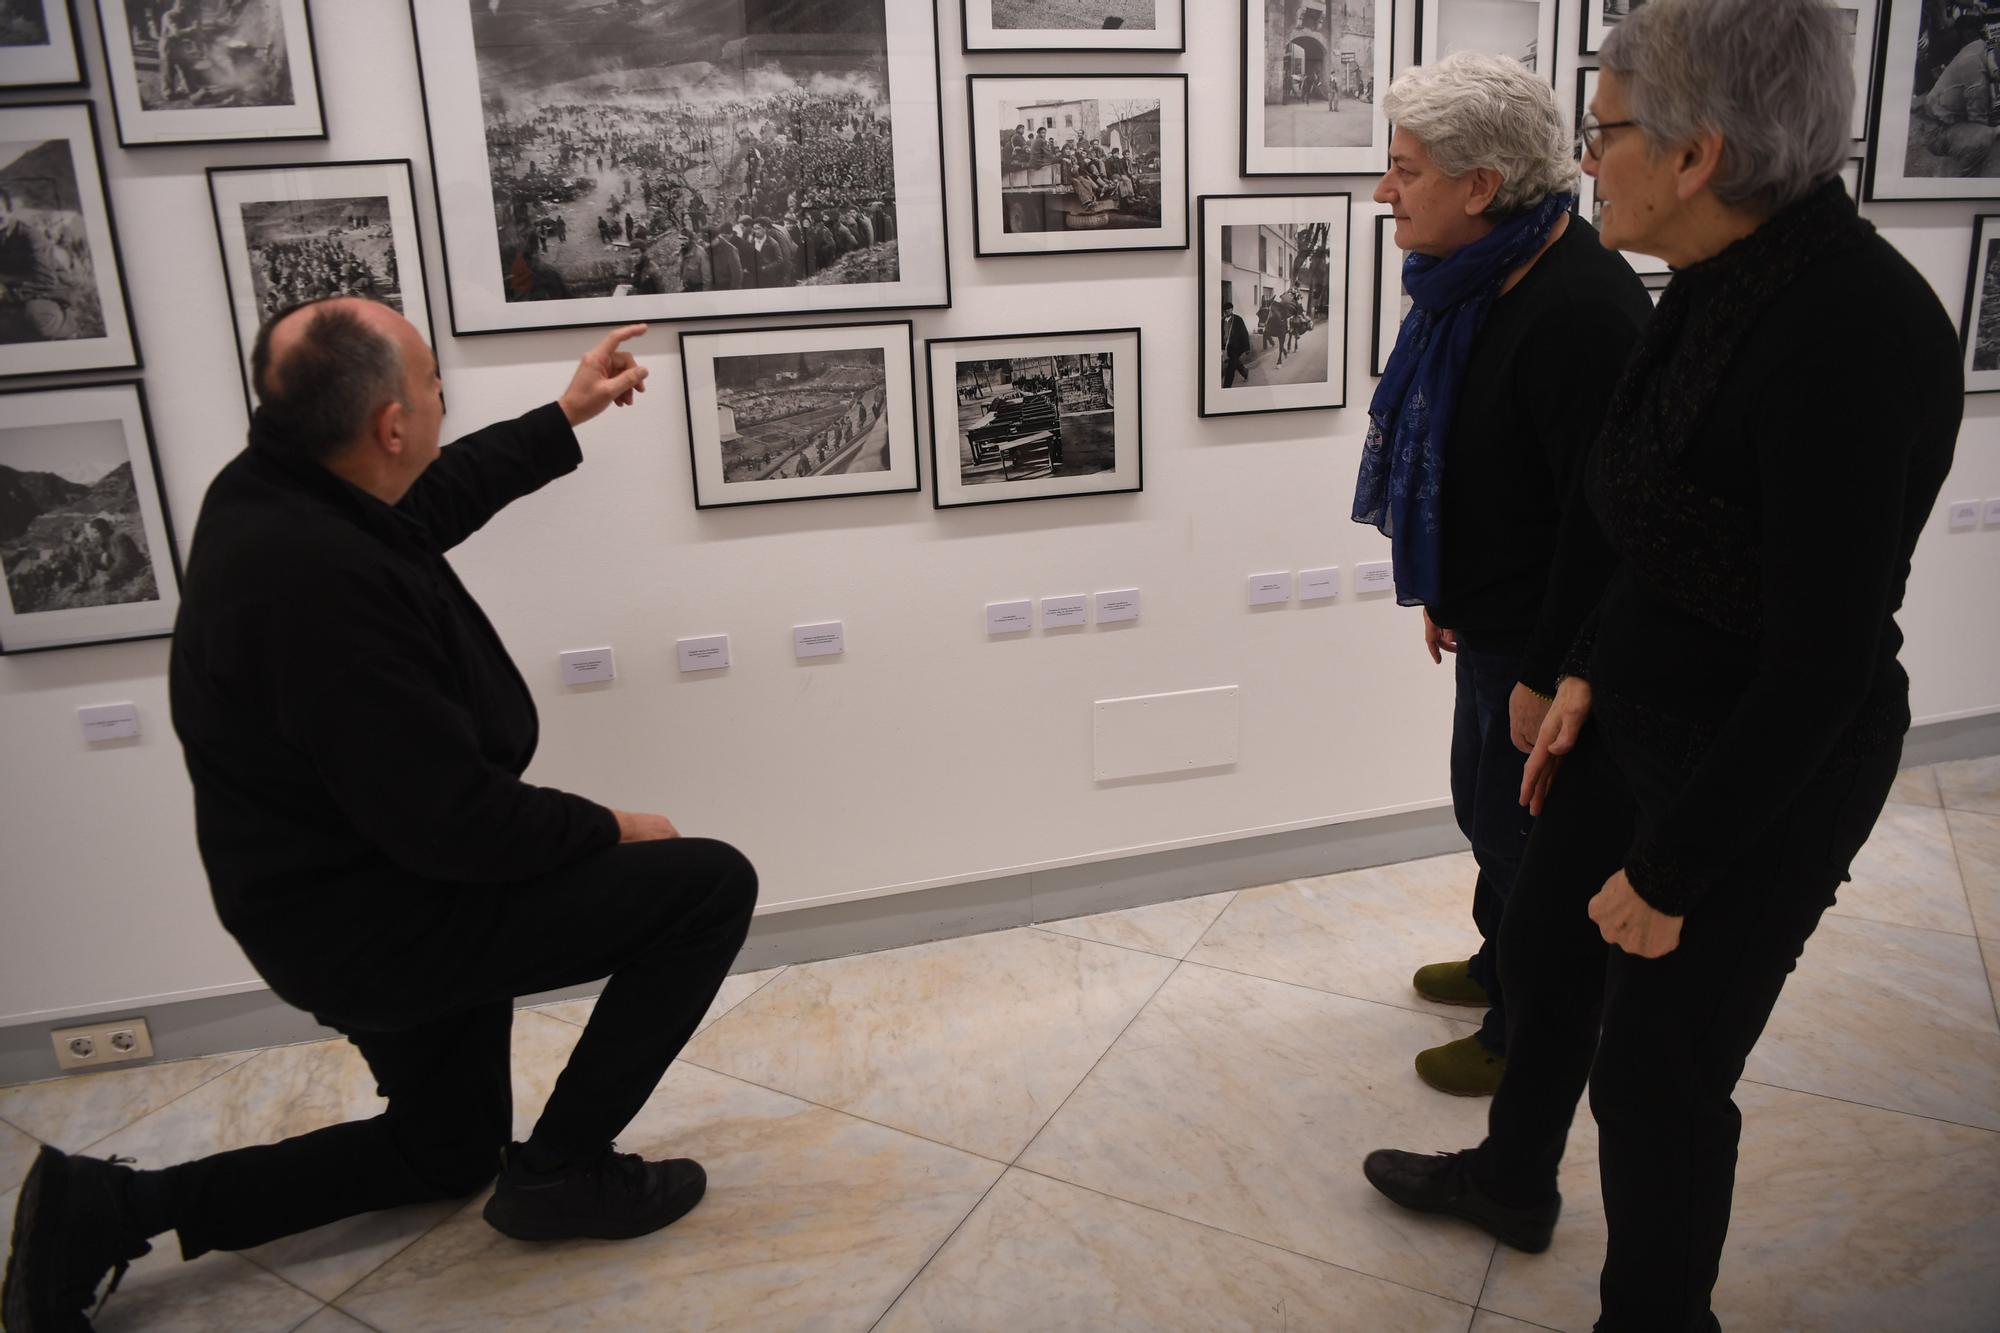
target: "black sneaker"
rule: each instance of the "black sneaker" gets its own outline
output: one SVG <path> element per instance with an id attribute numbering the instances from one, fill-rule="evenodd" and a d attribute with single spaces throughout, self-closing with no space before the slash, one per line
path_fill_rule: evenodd
<path id="1" fill-rule="evenodd" d="M 1376 1150 L 1364 1160 L 1363 1173 L 1379 1192 L 1400 1206 L 1416 1211 L 1448 1215 L 1469 1221 L 1511 1247 L 1531 1254 L 1548 1250 L 1561 1206 L 1560 1196 L 1536 1208 L 1515 1208 L 1491 1200 L 1479 1188 L 1468 1168 L 1469 1152 L 1427 1155 L 1395 1150 Z"/>
<path id="2" fill-rule="evenodd" d="M 44 1145 L 22 1186 L 14 1218 L 11 1253 L 0 1292 L 0 1324 L 10 1333 L 72 1333 L 90 1330 L 89 1313 L 101 1303 L 96 1290 L 108 1273 L 112 1277 L 105 1299 L 116 1289 L 131 1261 L 149 1252 L 152 1246 L 130 1224 L 123 1200 L 125 1183 L 134 1173 L 123 1159 L 104 1160 L 68 1155 Z"/>
<path id="3" fill-rule="evenodd" d="M 500 1233 L 519 1240 L 543 1241 L 578 1238 L 621 1239 L 636 1237 L 664 1228 L 692 1210 L 704 1195 L 707 1176 L 699 1164 L 686 1158 L 650 1163 L 636 1155 L 608 1149 L 592 1162 L 547 1173 L 532 1172 L 520 1158 L 520 1145 L 514 1144 L 505 1152 L 503 1170 L 482 1215 Z"/>

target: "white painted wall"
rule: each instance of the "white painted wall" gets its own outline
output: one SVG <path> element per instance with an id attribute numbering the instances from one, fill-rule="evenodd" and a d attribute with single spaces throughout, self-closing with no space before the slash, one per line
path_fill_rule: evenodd
<path id="1" fill-rule="evenodd" d="M 920 338 L 1136 323 L 1145 328 L 1145 493 L 940 512 L 912 495 L 697 513 L 692 507 L 675 329 L 662 325 L 640 347 L 655 376 L 641 406 L 586 428 L 584 469 L 504 515 L 455 558 L 522 665 L 543 710 L 545 745 L 530 776 L 739 843 L 761 867 L 767 907 L 796 906 L 1444 803 L 1450 678 L 1422 655 L 1416 617 L 1384 599 L 1247 611 L 1246 574 L 1339 563 L 1386 558 L 1386 541 L 1346 519 L 1367 401 L 1374 210 L 1358 208 L 1351 243 L 1347 410 L 1201 421 L 1196 417 L 1194 253 L 973 260 L 958 4 L 943 0 L 944 123 L 956 308 L 916 315 Z M 0 658 L 0 1025 L 256 987 L 255 975 L 213 918 L 193 841 L 189 790 L 167 716 L 164 642 Z M 433 300 L 445 302 L 413 45 L 404 0 L 339 0 L 314 7 L 331 142 L 106 151 L 170 502 L 184 544 L 209 478 L 241 445 L 245 421 L 202 167 L 405 155 L 415 160 Z M 2000 531 L 1947 537 L 1941 514 L 1920 547 L 1904 623 L 1920 721 L 2000 710 L 2000 623 L 1993 615 Z M 1242 762 L 1222 774 L 1098 787 L 1091 779 L 1091 700 L 1226 684 L 1242 687 Z M 980 57 L 980 71 L 1187 70 L 1192 76 L 1194 190 L 1221 193 L 1350 187 L 1365 202 L 1373 180 L 1240 180 L 1236 4 L 1190 0 L 1187 56 Z M 589 333 L 444 338 L 440 351 L 454 423 L 468 429 L 554 397 Z M 1130 586 L 1145 590 L 1138 625 L 988 642 L 984 602 Z M 1959 312 L 1975 205 L 1872 206 L 1868 210 Z M 1973 398 L 1947 499 L 2000 496 L 2000 398 Z M 135 700 L 147 731 L 136 741 L 88 750 L 77 737 L 76 706 Z M 607 643 L 619 650 L 617 684 L 567 695 L 557 683 L 557 652 Z M 715 676 L 678 677 L 674 638 L 730 632 L 736 666 Z M 847 622 L 847 655 L 801 666 L 790 655 L 791 625 L 838 618 Z M 1575 5 L 1564 6 L 1561 95 L 1574 88 Z M 92 6 L 80 6 L 106 135 Z M 1407 0 L 1396 31 L 1400 63 L 1412 36 Z"/>

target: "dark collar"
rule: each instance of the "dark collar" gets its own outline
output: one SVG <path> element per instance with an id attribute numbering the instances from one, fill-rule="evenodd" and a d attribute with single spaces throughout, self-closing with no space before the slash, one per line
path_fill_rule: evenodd
<path id="1" fill-rule="evenodd" d="M 318 500 L 355 523 L 359 527 L 398 548 L 423 553 L 436 553 L 436 544 L 423 524 L 400 508 L 388 505 L 320 464 L 301 458 L 282 444 L 260 412 L 253 415 L 246 453 L 258 469 L 274 482 Z"/>

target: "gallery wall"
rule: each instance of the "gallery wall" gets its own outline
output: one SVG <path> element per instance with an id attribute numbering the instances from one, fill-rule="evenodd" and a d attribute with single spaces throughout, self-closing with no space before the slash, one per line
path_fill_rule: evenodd
<path id="1" fill-rule="evenodd" d="M 508 511 L 453 556 L 520 664 L 543 714 L 543 748 L 528 776 L 739 844 L 759 866 L 770 911 L 1444 805 L 1451 679 L 1424 656 L 1416 613 L 1353 590 L 1355 564 L 1388 558 L 1386 540 L 1346 519 L 1366 414 L 1375 232 L 1372 178 L 1239 178 L 1238 4 L 1189 0 L 1187 55 L 962 56 L 956 2 L 939 14 L 953 307 L 913 314 L 918 338 L 1143 326 L 1144 492 L 937 511 L 924 493 L 696 512 L 674 326 L 658 326 L 634 348 L 654 374 L 646 396 L 584 429 L 584 468 Z M 1193 193 L 1353 190 L 1344 410 L 1198 419 L 1195 252 L 974 259 L 964 86 L 967 72 L 1188 73 Z M 190 793 L 167 712 L 165 640 L 0 658 L 0 1026 L 257 988 L 256 976 L 214 920 L 193 840 Z M 203 168 L 404 156 L 413 160 L 451 426 L 467 429 L 552 399 L 593 332 L 449 337 L 423 112 L 406 0 L 322 0 L 313 13 L 329 140 L 120 150 L 111 134 L 92 5 L 81 16 L 166 494 L 184 546 L 208 481 L 242 445 L 246 414 Z M 2000 530 L 1947 535 L 1940 510 L 1919 546 L 1903 624 L 1919 722 L 2000 712 L 2000 624 L 1992 615 Z M 1236 765 L 1176 779 L 1093 780 L 1093 700 L 1226 685 L 1241 689 L 1241 751 Z M 1964 292 L 1971 221 L 1988 203 L 1871 204 L 1866 211 L 1933 284 L 1956 320 Z M 985 603 L 1138 586 L 1138 622 L 989 639 Z M 2000 398 L 1973 396 L 1945 501 L 2000 496 Z M 1343 594 L 1331 602 L 1248 608 L 1246 575 L 1338 564 Z M 136 740 L 85 745 L 77 707 L 133 701 L 144 729 Z M 564 689 L 556 654 L 609 644 L 618 654 L 615 683 Z M 695 676 L 676 670 L 677 638 L 729 633 L 734 665 Z M 845 654 L 795 661 L 793 625 L 843 620 Z M 1577 14 L 1566 0 L 1558 35 L 1560 97 L 1573 97 Z M 1403 0 L 1396 33 L 1397 66 L 1410 58 L 1413 0 Z"/>

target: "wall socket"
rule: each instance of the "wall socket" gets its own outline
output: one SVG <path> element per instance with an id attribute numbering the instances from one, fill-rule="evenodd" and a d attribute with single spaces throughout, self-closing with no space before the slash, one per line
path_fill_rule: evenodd
<path id="1" fill-rule="evenodd" d="M 66 1070 L 101 1066 L 110 1064 L 151 1058 L 154 1052 L 148 1025 L 143 1018 L 131 1018 L 85 1026 L 53 1030 L 50 1035 L 59 1067 Z"/>

